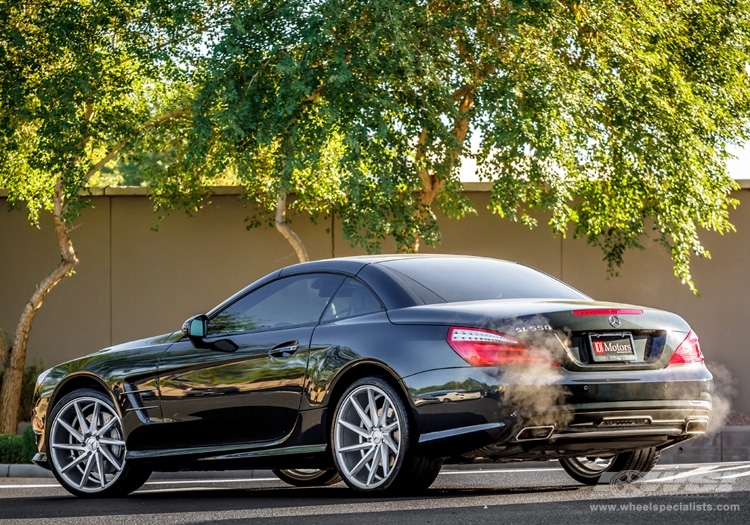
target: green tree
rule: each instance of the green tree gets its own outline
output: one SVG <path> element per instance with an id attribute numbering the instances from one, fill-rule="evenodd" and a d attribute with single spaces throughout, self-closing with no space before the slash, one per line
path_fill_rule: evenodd
<path id="1" fill-rule="evenodd" d="M 59 265 L 36 286 L 20 317 L 10 351 L 3 353 L 4 378 L 0 399 L 0 433 L 14 433 L 29 334 L 35 314 L 52 288 L 78 266 L 78 260 L 70 233 L 75 220 L 87 202 L 83 195 L 91 177 L 130 146 L 156 141 L 185 116 L 195 52 L 203 41 L 203 26 L 212 9 L 211 3 L 194 0 L 51 0 L 43 2 L 0 0 L 0 187 L 7 189 L 9 204 L 26 208 L 30 223 L 36 226 L 51 213 L 61 253 Z"/>
<path id="2" fill-rule="evenodd" d="M 247 219 L 248 228 L 265 224 L 274 225 L 293 247 L 300 261 L 309 260 L 304 244 L 287 222 L 286 213 L 289 206 L 315 217 L 329 214 L 343 203 L 346 177 L 341 160 L 344 150 L 343 137 L 326 127 L 330 119 L 316 89 L 320 84 L 316 79 L 317 72 L 304 57 L 307 51 L 306 40 L 313 37 L 318 26 L 307 8 L 318 9 L 316 1 L 309 4 L 293 0 L 289 2 L 235 1 L 213 23 L 217 39 L 210 51 L 210 59 L 199 77 L 200 93 L 193 107 L 194 125 L 189 137 L 185 156 L 161 177 L 153 178 L 149 183 L 158 206 L 167 210 L 177 207 L 195 208 L 209 191 L 206 186 L 220 180 L 236 181 L 244 187 L 243 198 L 252 201 L 254 211 Z M 287 199 L 293 192 L 294 200 Z"/>
<path id="3" fill-rule="evenodd" d="M 214 50 L 195 112 L 193 171 L 234 169 L 251 194 L 270 210 L 283 208 L 287 192 L 302 194 L 300 207 L 340 215 L 347 238 L 373 252 L 388 235 L 394 237 L 401 251 L 416 251 L 422 241 L 432 245 L 440 240 L 434 210 L 455 218 L 474 211 L 460 192 L 460 158 L 474 158 L 481 178 L 492 183 L 491 211 L 533 227 L 537 210 L 548 210 L 553 233 L 581 237 L 600 249 L 613 272 L 621 263 L 626 249 L 641 247 L 647 236 L 662 244 L 673 259 L 675 275 L 694 290 L 689 268 L 691 254 L 710 256 L 699 241 L 699 230 L 732 231 L 728 218 L 734 185 L 726 171 L 727 147 L 748 139 L 750 6 L 746 0 L 551 1 L 425 0 L 259 0 L 232 4 Z M 306 192 L 316 190 L 321 180 L 329 199 L 306 200 Z"/>

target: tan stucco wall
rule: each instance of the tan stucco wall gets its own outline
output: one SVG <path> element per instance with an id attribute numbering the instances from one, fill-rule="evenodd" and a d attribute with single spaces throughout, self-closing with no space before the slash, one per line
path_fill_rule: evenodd
<path id="1" fill-rule="evenodd" d="M 64 280 L 47 298 L 35 321 L 29 344 L 29 362 L 40 359 L 47 366 L 117 343 L 175 330 L 188 316 L 206 311 L 243 286 L 273 270 L 296 261 L 293 250 L 273 228 L 245 229 L 244 218 L 250 213 L 234 195 L 215 195 L 203 209 L 192 217 L 178 211 L 159 222 L 147 197 L 119 190 L 93 197 L 94 208 L 85 210 L 72 235 L 81 263 L 74 277 Z M 534 231 L 494 216 L 487 211 L 488 191 L 468 191 L 480 213 L 461 220 L 440 220 L 444 242 L 436 249 L 424 248 L 422 252 L 461 253 L 497 257 L 526 263 L 562 279 L 595 298 L 664 308 L 682 315 L 696 329 L 708 361 L 724 364 L 738 384 L 733 411 L 750 412 L 750 390 L 743 387 L 750 378 L 750 345 L 744 329 L 750 322 L 750 295 L 747 291 L 746 269 L 750 267 L 750 192 L 741 191 L 735 195 L 746 203 L 731 214 L 738 232 L 724 236 L 705 232 L 701 238 L 714 257 L 711 261 L 693 260 L 693 277 L 702 294 L 696 298 L 673 275 L 667 252 L 653 242 L 644 250 L 627 253 L 620 277 L 608 279 L 600 253 L 579 240 L 553 238 L 543 224 Z M 41 230 L 29 227 L 24 211 L 4 212 L 6 202 L 0 197 L 0 287 L 0 325 L 12 333 L 24 304 L 41 278 L 58 262 L 59 255 L 50 217 L 44 216 Z M 312 259 L 363 253 L 344 241 L 334 220 L 320 220 L 316 226 L 305 218 L 291 215 L 292 226 L 303 239 Z"/>

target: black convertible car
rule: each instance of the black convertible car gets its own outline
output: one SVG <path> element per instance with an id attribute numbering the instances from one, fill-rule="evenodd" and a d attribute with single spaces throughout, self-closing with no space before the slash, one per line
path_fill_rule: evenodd
<path id="1" fill-rule="evenodd" d="M 399 494 L 424 490 L 434 481 L 444 462 L 501 461 L 556 459 L 576 481 L 593 485 L 607 472 L 650 471 L 663 449 L 706 431 L 711 409 L 712 376 L 706 368 L 696 335 L 680 317 L 660 310 L 594 301 L 556 279 L 522 265 L 492 259 L 457 256 L 368 256 L 311 262 L 283 268 L 255 282 L 209 312 L 189 319 L 179 332 L 111 347 L 49 369 L 38 377 L 33 418 L 39 452 L 33 461 L 51 470 L 68 492 L 85 497 L 124 495 L 140 487 L 153 471 L 271 468 L 283 481 L 300 486 L 326 485 L 341 480 L 356 491 Z"/>

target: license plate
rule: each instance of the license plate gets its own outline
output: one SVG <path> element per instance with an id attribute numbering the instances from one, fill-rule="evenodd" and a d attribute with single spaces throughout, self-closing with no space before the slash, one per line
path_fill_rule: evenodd
<path id="1" fill-rule="evenodd" d="M 637 360 L 636 358 L 632 336 L 629 334 L 600 334 L 589 336 L 591 350 L 594 362 L 633 361 Z"/>

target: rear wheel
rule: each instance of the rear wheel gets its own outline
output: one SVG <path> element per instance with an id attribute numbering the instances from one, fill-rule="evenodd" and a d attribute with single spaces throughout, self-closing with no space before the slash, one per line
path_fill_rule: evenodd
<path id="1" fill-rule="evenodd" d="M 563 458 L 559 460 L 562 467 L 572 478 L 581 483 L 589 485 L 596 485 L 605 472 L 622 472 L 626 471 L 639 472 L 643 474 L 650 472 L 658 461 L 660 453 L 654 448 L 646 448 L 614 455 L 599 457 L 577 457 Z"/>
<path id="2" fill-rule="evenodd" d="M 417 457 L 408 475 L 404 475 L 397 486 L 393 491 L 403 495 L 412 495 L 419 494 L 427 490 L 436 479 L 440 472 L 442 467 L 442 460 L 429 460 L 423 457 Z"/>
<path id="3" fill-rule="evenodd" d="M 341 477 L 335 469 L 275 469 L 271 471 L 281 480 L 291 485 L 298 487 L 310 487 L 331 485 L 341 481 Z"/>
<path id="4" fill-rule="evenodd" d="M 398 393 L 384 380 L 378 377 L 369 377 L 354 382 L 346 391 L 339 402 L 334 416 L 332 431 L 333 456 L 338 472 L 349 487 L 359 492 L 376 493 L 389 492 L 403 494 L 426 490 L 439 473 L 441 462 L 425 459 L 414 446 L 409 417 Z"/>
<path id="5" fill-rule="evenodd" d="M 53 474 L 65 489 L 78 497 L 108 497 L 125 495 L 141 487 L 151 474 L 149 469 L 129 464 L 126 458 L 125 439 L 120 418 L 110 398 L 93 389 L 81 389 L 68 394 L 56 405 L 51 414 L 48 438 L 48 454 Z"/>

